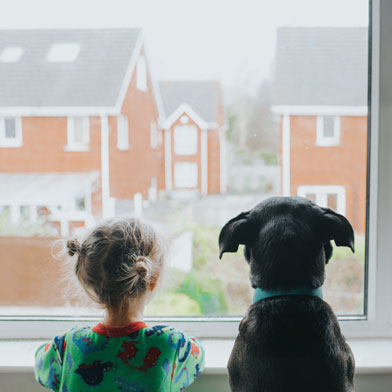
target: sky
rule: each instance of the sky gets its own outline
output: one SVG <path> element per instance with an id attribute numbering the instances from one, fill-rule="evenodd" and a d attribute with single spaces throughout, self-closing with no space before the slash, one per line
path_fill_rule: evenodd
<path id="1" fill-rule="evenodd" d="M 150 63 L 154 77 L 159 80 L 188 79 L 208 79 L 220 80 L 225 90 L 240 90 L 254 92 L 261 81 L 271 76 L 274 53 L 276 26 L 368 26 L 368 1 L 360 0 L 184 0 L 1 0 L 0 28 L 88 28 L 111 27 L 142 27 Z"/>

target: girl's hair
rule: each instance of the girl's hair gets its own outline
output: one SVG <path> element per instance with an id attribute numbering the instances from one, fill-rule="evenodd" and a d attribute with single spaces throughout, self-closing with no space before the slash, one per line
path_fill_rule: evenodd
<path id="1" fill-rule="evenodd" d="M 106 307 L 117 308 L 130 299 L 140 297 L 146 290 L 150 282 L 158 278 L 164 264 L 165 252 L 165 245 L 163 241 L 155 232 L 151 226 L 136 219 L 130 219 L 109 220 L 99 225 L 88 234 L 81 244 L 77 239 L 67 240 L 67 248 L 69 256 L 77 255 L 77 260 L 74 269 L 76 276 L 88 294 L 93 300 Z"/>

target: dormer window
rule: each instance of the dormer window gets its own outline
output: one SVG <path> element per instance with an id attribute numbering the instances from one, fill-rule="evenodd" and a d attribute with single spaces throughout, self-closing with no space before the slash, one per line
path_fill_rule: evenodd
<path id="1" fill-rule="evenodd" d="M 9 117 L 0 118 L 0 147 L 18 147 L 22 146 L 22 124 L 20 118 Z"/>
<path id="2" fill-rule="evenodd" d="M 148 87 L 147 84 L 147 67 L 146 60 L 144 56 L 140 56 L 137 63 L 136 72 L 136 85 L 138 89 L 142 91 L 146 91 Z"/>
<path id="3" fill-rule="evenodd" d="M 340 144 L 340 116 L 319 116 L 317 119 L 317 135 L 316 146 L 336 146 Z"/>
<path id="4" fill-rule="evenodd" d="M 7 47 L 1 52 L 0 57 L 0 62 L 5 63 L 15 63 L 19 61 L 23 54 L 24 50 L 22 47 Z"/>
<path id="5" fill-rule="evenodd" d="M 52 45 L 47 55 L 47 61 L 52 62 L 74 62 L 77 58 L 79 54 L 80 50 L 80 44 L 74 43 L 57 43 Z"/>

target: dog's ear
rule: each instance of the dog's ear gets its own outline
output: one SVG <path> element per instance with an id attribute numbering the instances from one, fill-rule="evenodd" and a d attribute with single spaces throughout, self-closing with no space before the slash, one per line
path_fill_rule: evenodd
<path id="1" fill-rule="evenodd" d="M 222 258 L 223 253 L 228 252 L 236 252 L 240 244 L 248 245 L 255 234 L 254 225 L 249 219 L 249 212 L 243 212 L 225 224 L 220 233 L 219 238 L 219 258 Z"/>
<path id="2" fill-rule="evenodd" d="M 328 208 L 322 208 L 323 212 L 321 216 L 320 226 L 322 233 L 326 240 L 333 240 L 337 246 L 345 246 L 350 248 L 354 254 L 355 251 L 354 246 L 354 232 L 352 227 L 350 223 L 344 216 L 339 214 Z"/>

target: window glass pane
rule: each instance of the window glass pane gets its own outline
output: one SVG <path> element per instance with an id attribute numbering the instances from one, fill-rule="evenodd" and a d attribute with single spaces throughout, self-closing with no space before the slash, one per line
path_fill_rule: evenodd
<path id="1" fill-rule="evenodd" d="M 189 0 L 185 8 L 170 0 L 158 6 L 153 19 L 148 2 L 140 2 L 136 10 L 133 2 L 124 1 L 115 12 L 111 3 L 97 5 L 93 22 L 90 9 L 74 0 L 70 0 L 69 10 L 83 16 L 84 29 L 10 29 L 4 35 L 4 48 L 17 46 L 23 49 L 21 58 L 15 62 L 0 62 L 0 103 L 4 121 L 0 122 L 0 247 L 4 269 L 10 272 L 0 276 L 0 310 L 2 314 L 74 314 L 76 304 L 82 304 L 82 313 L 92 310 L 68 294 L 62 270 L 66 264 L 54 261 L 52 245 L 57 239 L 80 238 L 98 222 L 108 217 L 137 217 L 148 221 L 168 239 L 169 254 L 166 279 L 160 293 L 147 308 L 147 314 L 157 316 L 242 316 L 252 301 L 253 290 L 249 280 L 249 268 L 244 259 L 242 245 L 236 253 L 227 253 L 219 260 L 218 240 L 220 229 L 230 219 L 271 196 L 301 196 L 346 216 L 354 228 L 356 241 L 354 254 L 347 248 L 334 246 L 334 255 L 326 267 L 327 278 L 323 288 L 325 298 L 339 315 L 362 315 L 365 308 L 365 280 L 368 59 L 368 2 L 340 0 L 306 2 L 306 11 L 290 0 L 269 1 L 226 1 L 222 19 L 222 4 Z M 39 26 L 42 17 L 51 25 L 64 25 L 60 15 L 51 12 L 42 16 L 38 10 L 30 16 Z M 18 137 L 15 119 L 23 119 L 23 146 L 17 149 L 3 140 Z M 59 51 L 54 60 L 48 53 L 61 42 L 71 44 Z M 5 112 L 10 107 L 30 108 L 28 112 Z M 97 29 L 96 24 L 104 24 L 107 28 Z M 127 15 L 123 24 L 119 15 Z"/>
<path id="2" fill-rule="evenodd" d="M 16 124 L 15 119 L 11 118 L 6 118 L 4 119 L 5 131 L 5 138 L 8 139 L 16 139 Z"/>

